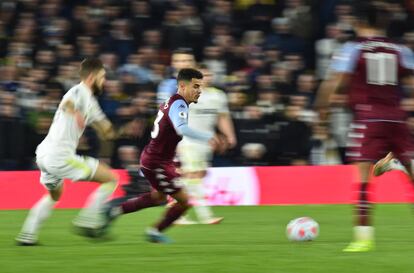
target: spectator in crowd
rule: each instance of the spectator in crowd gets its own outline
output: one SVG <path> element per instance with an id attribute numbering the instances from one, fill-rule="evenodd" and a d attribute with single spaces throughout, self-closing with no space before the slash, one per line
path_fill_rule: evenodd
<path id="1" fill-rule="evenodd" d="M 327 71 L 331 58 L 336 50 L 338 50 L 342 43 L 340 39 L 341 35 L 341 31 L 340 27 L 336 24 L 333 23 L 326 26 L 325 31 L 325 37 L 316 41 L 315 45 L 316 65 L 316 72 L 319 79 L 326 79 L 326 75 Z"/>
<path id="2" fill-rule="evenodd" d="M 279 129 L 277 143 L 274 147 L 275 151 L 273 151 L 277 159 L 276 161 L 278 165 L 307 165 L 309 160 L 310 151 L 312 146 L 311 141 L 311 128 L 304 122 L 300 120 L 302 108 L 298 105 L 291 104 L 286 107 L 282 118 L 278 121 L 279 125 Z"/>
<path id="3" fill-rule="evenodd" d="M 24 140 L 25 128 L 23 123 L 20 119 L 20 110 L 16 102 L 16 97 L 15 93 L 0 91 L 0 131 L 2 132 L 0 135 L 0 170 L 12 170 L 22 168 L 22 162 L 20 161 L 24 156 L 24 149 L 25 145 Z"/>
<path id="4" fill-rule="evenodd" d="M 191 49 L 185 48 L 179 48 L 172 53 L 171 60 L 171 77 L 161 82 L 158 87 L 157 94 L 157 102 L 160 103 L 164 102 L 168 98 L 172 95 L 176 93 L 177 89 L 177 84 L 176 77 L 179 70 L 185 68 L 191 68 L 195 66 L 195 58 Z"/>
<path id="5" fill-rule="evenodd" d="M 290 53 L 298 53 L 303 54 L 305 50 L 305 44 L 303 40 L 299 37 L 294 35 L 291 31 L 291 23 L 289 19 L 284 17 L 277 17 L 272 20 L 272 26 L 273 32 L 266 37 L 265 45 L 269 46 L 274 45 L 280 49 L 283 54 Z"/>
<path id="6" fill-rule="evenodd" d="M 267 126 L 264 113 L 262 108 L 254 104 L 244 107 L 243 115 L 243 119 L 235 119 L 235 128 L 237 135 L 238 144 L 236 148 L 238 152 L 238 163 L 245 166 L 260 165 L 266 165 L 266 157 L 270 154 L 269 147 L 273 146 L 269 141 L 268 136 L 269 130 Z"/>
<path id="7" fill-rule="evenodd" d="M 213 46 L 208 46 L 204 47 L 204 57 L 203 62 L 213 74 L 213 81 L 212 83 L 217 86 L 223 86 L 225 82 L 225 77 L 227 73 L 227 64 L 225 60 L 223 58 L 223 52 L 221 47 L 212 45 Z"/>

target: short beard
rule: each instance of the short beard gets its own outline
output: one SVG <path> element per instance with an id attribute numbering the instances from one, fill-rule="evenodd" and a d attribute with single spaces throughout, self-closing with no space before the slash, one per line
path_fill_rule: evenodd
<path id="1" fill-rule="evenodd" d="M 96 80 L 92 85 L 92 90 L 94 95 L 97 96 L 101 95 L 103 90 L 103 89 L 98 86 L 96 82 Z"/>

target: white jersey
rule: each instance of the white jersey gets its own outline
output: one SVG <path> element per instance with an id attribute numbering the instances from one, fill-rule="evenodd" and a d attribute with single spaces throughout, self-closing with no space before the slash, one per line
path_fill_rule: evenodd
<path id="1" fill-rule="evenodd" d="M 62 156 L 71 155 L 75 154 L 80 138 L 82 135 L 85 128 L 79 128 L 74 116 L 71 114 L 65 113 L 62 109 L 62 105 L 69 100 L 73 102 L 75 110 L 79 111 L 82 115 L 85 121 L 86 126 L 96 121 L 103 120 L 105 116 L 100 107 L 96 99 L 89 88 L 83 82 L 71 88 L 64 96 L 55 114 L 52 124 L 46 137 L 39 145 L 36 150 L 37 156 L 49 155 Z"/>
<path id="2" fill-rule="evenodd" d="M 189 127 L 195 130 L 198 130 L 210 134 L 214 134 L 218 119 L 218 115 L 224 113 L 229 113 L 227 95 L 221 90 L 213 87 L 209 87 L 202 90 L 202 94 L 199 98 L 197 103 L 194 103 L 189 106 L 188 123 Z M 181 143 L 183 144 L 190 143 L 201 143 L 196 140 L 186 137 L 184 137 Z"/>

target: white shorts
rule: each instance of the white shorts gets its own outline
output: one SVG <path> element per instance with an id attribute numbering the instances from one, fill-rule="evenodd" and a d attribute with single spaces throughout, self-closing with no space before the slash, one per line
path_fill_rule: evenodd
<path id="1" fill-rule="evenodd" d="M 206 170 L 210 167 L 213 154 L 211 148 L 208 144 L 197 144 L 183 143 L 179 145 L 177 152 L 179 159 L 181 163 L 181 168 L 183 172 L 191 172 L 202 171 Z"/>
<path id="2" fill-rule="evenodd" d="M 42 156 L 38 156 L 36 159 L 37 164 L 41 172 L 40 183 L 44 185 L 48 190 L 52 190 L 59 187 L 63 183 L 63 179 L 69 179 L 73 181 L 88 181 L 94 176 L 100 162 L 97 159 L 86 156 L 73 155 L 71 156 L 61 158 L 57 158 L 54 156 L 44 155 Z"/>

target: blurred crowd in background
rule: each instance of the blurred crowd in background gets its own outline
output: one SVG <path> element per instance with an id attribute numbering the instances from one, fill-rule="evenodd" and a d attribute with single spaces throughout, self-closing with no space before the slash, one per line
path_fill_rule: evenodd
<path id="1" fill-rule="evenodd" d="M 312 106 L 316 91 L 321 81 L 328 76 L 330 59 L 343 43 L 356 37 L 351 25 L 355 19 L 353 1 L 335 0 L 82 0 L 22 0 L 16 1 L 0 0 L 0 170 L 34 169 L 35 165 L 33 161 L 35 149 L 46 134 L 59 101 L 65 92 L 78 82 L 78 67 L 83 58 L 94 56 L 101 58 L 107 68 L 107 80 L 104 93 L 99 99 L 102 109 L 116 126 L 126 125 L 127 129 L 123 138 L 112 142 L 104 142 L 91 130 L 87 129 L 77 152 L 104 159 L 117 169 L 138 161 L 140 152 L 148 140 L 159 101 L 157 97 L 174 74 L 170 59 L 174 51 L 195 56 L 195 61 L 204 65 L 214 74 L 213 85 L 225 91 L 236 130 L 238 146 L 215 158 L 214 166 L 337 164 L 346 163 L 344 152 L 351 117 L 346 108 L 346 95 L 333 96 L 330 124 L 321 124 Z M 373 1 L 388 27 L 388 35 L 414 49 L 414 1 L 396 1 Z M 414 110 L 411 88 L 407 87 L 403 107 L 410 111 Z"/>

